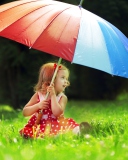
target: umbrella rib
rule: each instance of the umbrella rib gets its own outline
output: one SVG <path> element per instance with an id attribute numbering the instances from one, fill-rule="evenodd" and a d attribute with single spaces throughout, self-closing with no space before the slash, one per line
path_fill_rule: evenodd
<path id="1" fill-rule="evenodd" d="M 46 5 L 42 7 L 42 6 L 39 7 L 35 9 L 23 16 L 18 19 L 7 27 L 6 28 L 6 29 L 12 25 L 13 25 L 19 21 L 26 16 L 35 11 L 44 7 L 46 7 L 52 5 L 56 5 L 54 4 L 46 4 Z M 34 21 L 25 28 L 24 29 L 19 35 L 24 32 L 28 27 L 29 29 L 29 25 L 30 27 L 33 23 L 43 16 L 45 15 L 43 15 L 41 16 L 36 19 L 35 20 L 35 21 Z M 59 15 L 59 13 L 56 17 L 55 16 L 53 20 L 52 18 L 52 20 L 47 27 L 46 27 L 42 33 L 43 33 L 52 22 L 53 21 L 54 21 L 55 18 Z M 11 9 L 24 4 L 29 3 L 29 2 L 25 2 L 27 3 L 20 4 L 11 8 L 7 9 L 10 10 L 11 10 Z M 32 46 L 29 46 L 31 49 L 32 47 L 36 41 L 36 39 Z M 51 11 L 53 10 L 49 10 L 49 11 L 44 14 L 46 14 Z M 68 8 L 65 9 L 65 10 L 70 8 L 72 8 L 70 7 Z M 60 14 L 64 11 L 64 10 L 63 10 Z M 36 2 L 36 1 L 32 1 L 34 2 Z M 37 40 L 39 38 L 38 36 Z M 32 2 L 31 0 L 30 3 L 31 2 Z M 5 11 L 6 11 L 6 10 L 5 9 Z M 3 10 L 3 12 L 4 12 L 4 11 Z M 3 30 L 4 32 L 4 29 Z"/>
<path id="2" fill-rule="evenodd" d="M 36 19 L 35 20 L 34 22 L 33 20 L 31 24 L 30 24 L 25 28 L 24 29 L 20 34 L 22 33 L 28 28 L 35 22 L 39 19 L 46 14 L 52 10 L 50 10 L 44 14 L 40 16 Z M 28 15 L 33 12 L 34 11 L 31 12 L 30 12 L 24 16 L 22 18 Z M 35 11 L 42 8 L 42 7 L 35 9 L 34 12 Z M 29 47 L 32 48 L 32 47 L 36 41 L 36 39 L 32 46 Z M 50 6 L 48 5 L 44 6 L 43 7 L 45 7 Z M 20 20 L 21 18 L 20 19 L 16 21 L 16 22 Z M 52 23 L 50 21 L 50 24 L 48 26 Z M 54 20 L 53 18 L 52 22 Z M 44 29 L 45 30 L 47 27 Z M 51 3 L 50 5 L 52 5 Z M 15 22 L 14 21 L 14 23 L 15 23 Z M 37 37 L 37 39 L 38 39 L 38 38 Z"/>
<path id="3" fill-rule="evenodd" d="M 7 27 L 5 28 L 7 28 L 12 25 L 14 24 L 26 16 L 35 11 L 42 8 L 53 4 L 49 4 L 44 6 L 42 6 L 44 7 L 40 6 L 37 8 L 36 8 L 30 12 L 23 16 L 18 19 L 11 24 Z M 28 3 L 26 2 L 27 3 L 20 4 L 11 8 L 7 9 L 10 10 L 17 7 Z M 1 13 L 2 13 L 6 11 L 6 10 L 2 12 L 0 12 Z M 25 29 L 29 27 L 30 25 L 29 26 L 25 28 Z M 35 2 L 35 1 L 34 0 L 34 2 Z M 32 23 L 31 22 L 31 24 L 32 24 Z M 4 29 L 3 28 L 3 30 L 4 30 Z"/>
<path id="4" fill-rule="evenodd" d="M 7 11 L 8 10 L 15 8 L 19 6 L 21 6 L 28 3 L 35 2 L 37 1 L 34 0 L 32 1 L 24 2 L 20 4 L 17 5 L 17 3 L 15 6 L 8 8 L 7 9 L 2 11 L 2 12 L 0 10 L 0 13 L 2 13 Z M 10 4 L 14 4 L 13 3 L 15 4 L 15 2 L 10 2 Z M 6 5 L 6 4 L 5 3 L 5 5 Z"/>
<path id="5" fill-rule="evenodd" d="M 107 28 L 106 26 L 106 30 L 110 37 L 112 42 L 115 47 L 115 49 L 117 52 L 115 53 L 119 53 L 117 47 L 114 43 L 114 41 L 108 29 Z M 120 54 L 118 54 L 120 61 L 124 69 L 125 72 L 126 70 L 125 65 L 124 65 L 122 60 Z M 114 70 L 111 64 L 111 69 L 114 76 Z M 112 28 L 111 29 L 115 32 Z"/>
<path id="6" fill-rule="evenodd" d="M 59 37 L 57 42 L 55 46 L 58 44 L 59 41 L 62 34 L 63 34 L 64 30 L 64 28 L 60 35 L 60 37 Z M 70 16 L 67 22 L 64 27 L 65 29 L 68 23 L 71 18 L 71 16 Z M 56 47 L 53 48 L 55 49 Z M 75 51 L 75 46 L 74 49 Z M 74 52 L 74 51 L 73 50 L 73 52 Z"/>
<path id="7" fill-rule="evenodd" d="M 16 21 L 9 25 L 8 27 L 14 24 L 21 19 L 33 12 L 44 7 L 46 7 L 52 5 L 56 5 L 54 4 L 50 3 L 52 4 L 47 4 L 44 6 L 40 6 L 37 8 L 36 8 L 30 12 L 16 20 Z M 31 1 L 30 1 L 22 3 L 7 9 L 1 12 L 0 10 L 0 13 L 3 13 L 7 11 L 8 10 L 10 10 L 23 5 L 29 3 L 33 2 L 37 2 L 37 0 L 35 0 Z M 27 27 L 25 28 L 28 28 L 32 23 Z M 33 23 L 37 20 L 38 19 L 36 19 Z M 14 3 L 16 2 L 12 2 L 10 3 Z M 42 1 L 40 0 L 38 0 L 38 1 Z M 39 16 L 38 20 L 40 18 Z M 47 13 L 48 13 L 48 12 L 47 11 Z M 7 28 L 7 27 L 6 26 L 6 28 Z"/>
<path id="8" fill-rule="evenodd" d="M 32 46 L 29 47 L 32 48 L 32 47 L 40 37 L 45 31 L 52 23 L 61 13 L 70 8 L 72 8 L 70 7 L 68 8 L 67 8 L 63 10 L 53 18 L 43 31 L 40 35 L 35 41 Z M 66 22 L 66 24 L 67 24 L 67 23 Z M 62 34 L 61 33 L 61 35 L 62 35 Z"/>

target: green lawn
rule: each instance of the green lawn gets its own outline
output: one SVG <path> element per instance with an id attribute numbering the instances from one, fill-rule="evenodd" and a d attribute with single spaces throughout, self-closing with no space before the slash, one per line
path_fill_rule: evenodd
<path id="1" fill-rule="evenodd" d="M 123 160 L 128 159 L 128 100 L 119 100 L 117 101 L 69 101 L 65 112 L 65 116 L 74 118 L 78 123 L 83 121 L 87 121 L 92 124 L 93 129 L 91 133 L 83 136 L 84 137 L 78 136 L 74 136 L 71 134 L 63 135 L 53 138 L 36 139 L 32 140 L 26 140 L 21 137 L 18 132 L 26 123 L 28 119 L 23 117 L 21 110 L 15 111 L 8 106 L 0 106 L 0 160 L 51 160 L 111 160 Z"/>

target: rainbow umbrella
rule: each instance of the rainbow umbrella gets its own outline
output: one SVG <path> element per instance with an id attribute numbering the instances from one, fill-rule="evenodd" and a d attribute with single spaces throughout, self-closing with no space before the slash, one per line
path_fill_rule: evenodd
<path id="1" fill-rule="evenodd" d="M 94 14 L 86 10 L 81 7 L 82 2 L 77 6 L 57 1 L 49 0 L 21 0 L 5 4 L 0 6 L 0 36 L 2 36 L 13 40 L 35 49 L 57 56 L 74 63 L 86 66 L 100 70 L 111 74 L 123 77 L 128 77 L 128 41 L 126 36 L 118 29 L 109 22 Z"/>
<path id="2" fill-rule="evenodd" d="M 73 5 L 57 1 L 49 0 L 20 0 L 9 3 L 0 6 L 0 36 L 16 41 L 23 44 L 27 46 L 56 56 L 61 57 L 58 62 L 58 66 L 61 62 L 62 58 L 73 63 L 82 65 L 97 69 L 106 72 L 110 74 L 128 78 L 128 40 L 126 36 L 118 29 L 110 23 L 102 18 L 82 8 L 82 0 L 78 6 Z M 56 68 L 55 75 L 56 73 L 58 68 Z M 55 76 L 54 74 L 53 81 L 54 81 Z"/>

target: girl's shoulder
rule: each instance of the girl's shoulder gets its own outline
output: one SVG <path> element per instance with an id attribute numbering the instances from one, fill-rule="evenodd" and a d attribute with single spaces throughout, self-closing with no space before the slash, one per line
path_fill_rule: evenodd
<path id="1" fill-rule="evenodd" d="M 58 101 L 62 98 L 66 99 L 67 101 L 67 97 L 62 91 L 57 97 Z"/>

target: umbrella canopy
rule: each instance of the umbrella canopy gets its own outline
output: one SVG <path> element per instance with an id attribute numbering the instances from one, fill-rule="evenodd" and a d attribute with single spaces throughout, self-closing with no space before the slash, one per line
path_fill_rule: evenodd
<path id="1" fill-rule="evenodd" d="M 77 6 L 61 2 L 49 0 L 21 0 L 2 5 L 0 7 L 0 36 L 8 38 L 38 50 L 49 53 L 56 56 L 60 57 L 71 62 L 104 71 L 113 75 L 116 75 L 124 77 L 128 77 L 128 40 L 126 36 L 118 29 L 109 22 L 94 14 L 84 9 L 80 6 Z"/>

